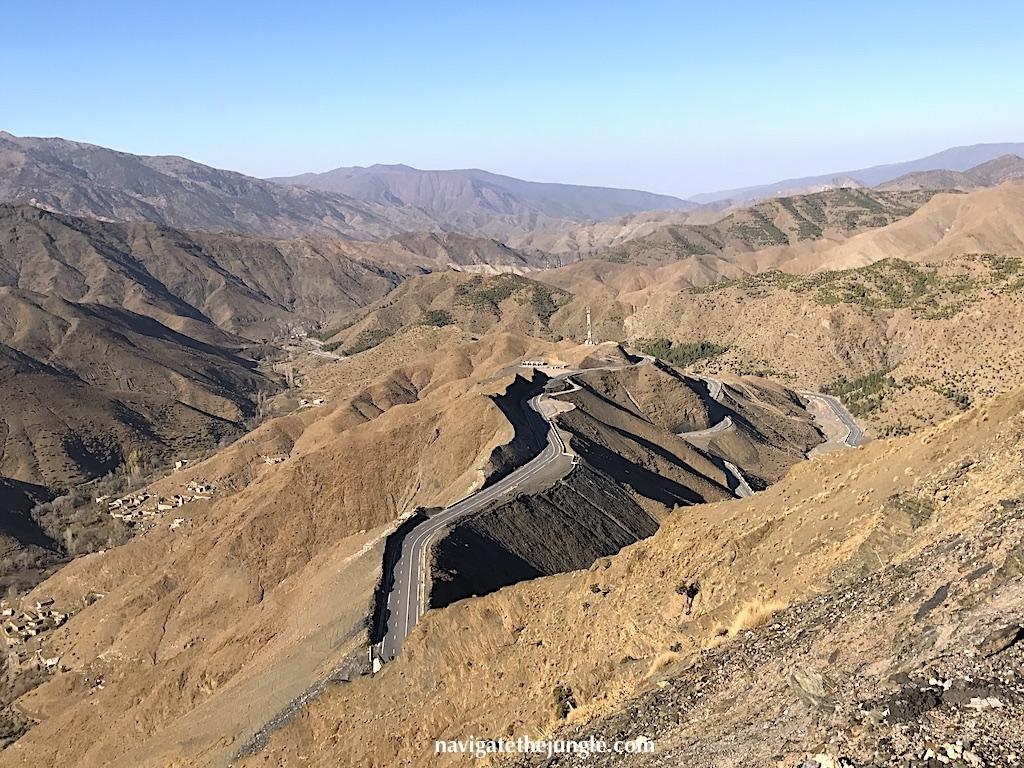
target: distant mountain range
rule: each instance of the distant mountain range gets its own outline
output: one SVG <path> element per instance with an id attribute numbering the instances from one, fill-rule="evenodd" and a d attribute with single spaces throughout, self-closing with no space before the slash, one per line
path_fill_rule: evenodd
<path id="1" fill-rule="evenodd" d="M 413 206 L 442 219 L 455 216 L 457 221 L 467 213 L 503 216 L 541 216 L 554 219 L 597 220 L 650 210 L 692 209 L 695 204 L 675 197 L 634 190 L 524 181 L 475 169 L 459 170 L 421 170 L 404 165 L 374 165 L 369 167 L 343 167 L 323 173 L 311 173 L 271 180 L 282 184 L 298 185 L 322 191 L 341 193 L 365 202 Z"/>
<path id="2" fill-rule="evenodd" d="M 1024 180 L 1024 159 L 1016 155 L 1005 155 L 964 171 L 939 170 L 910 173 L 879 186 L 879 189 L 901 191 L 927 189 L 947 189 L 968 190 L 999 185 L 1006 182 Z"/>
<path id="3" fill-rule="evenodd" d="M 1024 144 L 984 144 L 956 148 L 914 161 L 695 196 L 692 200 L 632 190 L 525 181 L 480 170 L 420 170 L 404 165 L 348 167 L 284 178 L 260 179 L 203 165 L 177 156 L 140 156 L 58 138 L 21 138 L 0 131 L 0 202 L 27 204 L 57 212 L 112 221 L 146 221 L 192 231 L 226 231 L 281 238 L 330 234 L 354 240 L 380 241 L 413 232 L 458 233 L 547 250 L 542 244 L 572 238 L 588 224 L 634 227 L 636 216 L 684 222 L 694 215 L 706 222 L 722 216 L 724 210 L 767 198 L 805 194 L 840 187 L 874 187 L 891 184 L 887 189 L 906 190 L 929 188 L 970 189 L 1020 177 Z M 552 250 L 575 253 L 589 250 L 581 245 Z M 605 232 L 602 239 L 618 239 L 613 232 Z"/>
<path id="4" fill-rule="evenodd" d="M 707 204 L 725 200 L 740 203 L 777 196 L 809 193 L 831 188 L 857 186 L 875 187 L 912 173 L 941 170 L 956 171 L 965 171 L 979 165 L 1006 155 L 1024 155 L 1024 143 L 995 143 L 956 147 L 916 160 L 815 176 L 789 179 L 772 183 L 696 195 L 689 199 L 695 203 Z"/>
<path id="5" fill-rule="evenodd" d="M 0 131 L 0 201 L 31 204 L 59 212 L 116 221 L 145 220 L 182 229 L 235 232 L 282 237 L 329 233 L 356 239 L 374 240 L 414 231 L 458 231 L 504 238 L 511 234 L 575 224 L 641 211 L 695 207 L 681 199 L 639 191 L 529 182 L 479 171 L 420 171 L 403 166 L 352 168 L 271 181 L 210 167 L 177 156 L 139 156 L 65 139 L 18 137 Z"/>
<path id="6" fill-rule="evenodd" d="M 207 166 L 176 156 L 140 156 L 58 138 L 21 138 L 0 131 L 0 202 L 30 203 L 64 213 L 120 221 L 143 220 L 184 229 L 222 231 L 288 237 L 320 232 L 365 239 L 385 237 L 403 232 L 436 228 L 436 222 L 415 208 L 355 200 L 347 196 L 282 185 Z"/>

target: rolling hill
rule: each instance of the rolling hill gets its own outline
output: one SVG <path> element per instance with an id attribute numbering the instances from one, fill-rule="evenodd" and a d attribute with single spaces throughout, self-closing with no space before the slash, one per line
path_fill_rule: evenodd
<path id="1" fill-rule="evenodd" d="M 723 210 L 704 209 L 685 212 L 648 212 L 557 231 L 540 231 L 510 238 L 509 243 L 523 250 L 532 249 L 575 258 L 594 256 L 616 262 L 655 263 L 696 256 L 732 255 L 757 251 L 771 246 L 788 245 L 819 239 L 830 241 L 845 239 L 860 231 L 882 227 L 911 214 L 934 195 L 933 190 L 889 191 L 846 188 L 766 200 L 751 205 Z"/>
<path id="2" fill-rule="evenodd" d="M 257 394 L 273 392 L 279 386 L 261 372 L 246 350 L 263 355 L 254 340 L 312 326 L 330 315 L 363 306 L 392 289 L 403 277 L 383 264 L 345 254 L 343 240 L 276 241 L 232 234 L 188 233 L 148 223 L 111 223 L 53 213 L 33 207 L 0 204 L 0 343 L 5 404 L 0 416 L 0 476 L 58 491 L 121 469 L 131 453 L 146 456 L 145 467 L 157 469 L 177 453 L 205 452 L 245 431 L 244 421 L 255 414 Z"/>
<path id="3" fill-rule="evenodd" d="M 34 207 L 0 204 L 3 233 L 0 237 L 0 284 L 85 302 L 123 306 L 190 333 L 203 334 L 215 326 L 254 337 L 279 333 L 297 323 L 319 320 L 333 312 L 355 308 L 389 291 L 402 277 L 381 263 L 347 256 L 344 241 L 324 239 L 275 240 L 224 233 L 184 232 L 149 223 L 112 223 L 51 213 Z"/>

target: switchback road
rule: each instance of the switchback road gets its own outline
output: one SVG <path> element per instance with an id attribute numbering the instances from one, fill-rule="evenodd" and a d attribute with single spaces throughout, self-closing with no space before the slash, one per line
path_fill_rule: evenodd
<path id="1" fill-rule="evenodd" d="M 567 474 L 573 466 L 573 459 L 551 419 L 542 406 L 542 402 L 549 394 L 541 393 L 528 400 L 527 406 L 540 415 L 547 424 L 547 442 L 540 454 L 494 484 L 439 512 L 418 525 L 404 539 L 399 559 L 394 568 L 394 581 L 386 604 L 386 632 L 379 648 L 380 661 L 392 660 L 399 652 L 405 639 L 415 626 L 426 607 L 430 549 L 436 537 L 454 522 L 461 518 L 481 510 L 493 501 L 514 495 L 532 487 L 539 489 L 549 487 Z M 552 381 L 568 379 L 571 372 L 555 377 Z"/>

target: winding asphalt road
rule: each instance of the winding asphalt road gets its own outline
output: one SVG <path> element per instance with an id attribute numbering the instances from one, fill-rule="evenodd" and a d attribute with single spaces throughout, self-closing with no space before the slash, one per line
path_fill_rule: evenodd
<path id="1" fill-rule="evenodd" d="M 732 478 L 735 485 L 731 490 L 738 497 L 742 498 L 753 495 L 754 491 L 736 464 L 722 458 L 724 469 Z M 686 439 L 702 438 L 726 431 L 734 426 L 734 422 L 731 416 L 725 416 L 721 421 L 706 429 L 677 433 L 679 437 Z M 709 394 L 713 400 L 721 404 L 724 386 L 722 381 L 705 376 L 699 378 L 707 384 Z"/>
<path id="2" fill-rule="evenodd" d="M 832 396 L 814 392 L 799 392 L 806 398 L 817 401 L 825 405 L 835 416 L 841 424 L 847 431 L 844 441 L 847 446 L 854 447 L 867 443 L 869 439 L 843 404 L 836 398 Z"/>
<path id="3" fill-rule="evenodd" d="M 400 651 L 405 639 L 415 626 L 425 609 L 429 553 L 434 539 L 455 521 L 480 510 L 495 500 L 514 495 L 532 487 L 539 489 L 549 487 L 571 471 L 574 461 L 557 430 L 539 405 L 550 393 L 544 392 L 530 399 L 526 405 L 541 416 L 547 424 L 546 445 L 539 455 L 492 485 L 441 511 L 415 527 L 405 538 L 399 559 L 394 568 L 394 582 L 387 601 L 386 632 L 376 651 L 382 662 L 393 659 Z M 555 376 L 552 381 L 567 380 L 575 371 Z M 574 382 L 568 382 L 578 389 Z"/>
<path id="4" fill-rule="evenodd" d="M 727 416 L 711 427 L 706 429 L 677 433 L 678 436 L 686 438 L 695 438 L 704 437 L 725 431 L 734 426 L 733 421 L 731 416 Z"/>
<path id="5" fill-rule="evenodd" d="M 545 413 L 540 404 L 544 398 L 580 389 L 569 377 L 583 371 L 569 371 L 552 378 L 552 382 L 565 380 L 571 387 L 563 392 L 543 392 L 529 399 L 527 406 L 540 415 L 546 424 L 546 445 L 540 454 L 492 485 L 441 511 L 419 524 L 405 536 L 398 560 L 394 567 L 394 580 L 387 598 L 384 639 L 370 651 L 380 664 L 393 659 L 400 651 L 405 640 L 426 609 L 429 567 L 428 559 L 434 540 L 456 520 L 478 511 L 496 500 L 512 496 L 529 489 L 543 490 L 570 473 L 576 459 L 567 449 L 550 416 Z M 834 398 L 816 393 L 800 393 L 824 401 L 848 429 L 847 445 L 858 445 L 867 440 L 847 410 Z M 754 493 L 735 465 L 726 461 L 726 468 L 737 480 L 737 496 L 746 496 Z M 713 379 L 706 379 L 712 399 L 719 400 L 722 395 L 722 383 Z M 700 432 L 706 435 L 732 427 L 732 417 L 727 417 L 716 425 Z M 636 366 L 651 364 L 654 359 L 645 355 Z"/>

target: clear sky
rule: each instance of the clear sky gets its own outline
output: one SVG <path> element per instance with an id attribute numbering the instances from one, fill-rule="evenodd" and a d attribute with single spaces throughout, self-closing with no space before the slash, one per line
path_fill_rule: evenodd
<path id="1" fill-rule="evenodd" d="M 477 167 L 535 180 L 634 187 L 680 195 L 915 158 L 958 144 L 1024 140 L 1024 2 L 862 1 L 665 2 L 578 0 L 445 2 L 332 2 L 51 0 L 5 3 L 1 12 L 0 129 L 19 135 L 56 135 L 142 154 L 174 154 L 260 176 L 327 170 L 342 165 L 404 162 L 424 169 Z"/>

